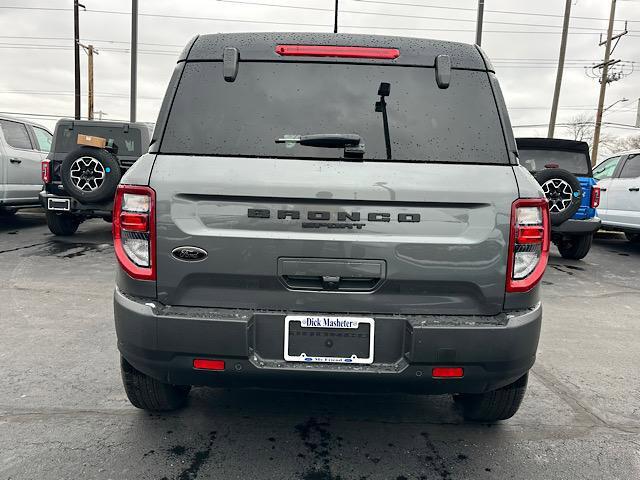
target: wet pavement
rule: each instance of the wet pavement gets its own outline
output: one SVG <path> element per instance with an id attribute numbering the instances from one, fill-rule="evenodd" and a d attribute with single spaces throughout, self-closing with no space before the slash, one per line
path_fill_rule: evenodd
<path id="1" fill-rule="evenodd" d="M 538 358 L 523 406 L 514 418 L 500 424 L 465 424 L 449 397 L 334 395 L 245 390 L 193 389 L 187 409 L 167 415 L 151 415 L 129 406 L 121 386 L 111 304 L 114 264 L 109 224 L 99 220 L 84 223 L 76 236 L 63 239 L 51 236 L 40 212 L 26 212 L 0 222 L 0 479 L 209 479 L 396 480 L 429 479 L 640 479 L 640 245 L 632 245 L 617 234 L 599 235 L 586 261 L 566 261 L 554 253 L 544 280 L 544 323 Z"/>

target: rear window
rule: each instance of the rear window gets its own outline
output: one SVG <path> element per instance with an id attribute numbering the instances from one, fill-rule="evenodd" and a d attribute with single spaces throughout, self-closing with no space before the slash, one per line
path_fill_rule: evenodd
<path id="1" fill-rule="evenodd" d="M 118 156 L 140 156 L 142 151 L 141 144 L 141 135 L 139 130 L 131 128 L 126 133 L 122 127 L 86 126 L 76 125 L 72 130 L 66 126 L 62 125 L 56 130 L 55 153 L 67 153 L 79 147 L 77 140 L 78 134 L 100 137 L 110 140 L 118 147 Z"/>
<path id="2" fill-rule="evenodd" d="M 390 84 L 390 93 L 385 99 L 392 160 L 409 161 L 482 163 L 508 163 L 509 159 L 494 98 L 486 72 L 453 70 L 449 89 L 437 88 L 434 68 L 356 64 L 284 63 L 276 62 L 240 62 L 238 75 L 234 82 L 226 82 L 223 77 L 222 64 L 218 62 L 188 62 L 185 67 L 169 116 L 160 151 L 166 153 L 223 156 L 280 157 L 336 159 L 345 157 L 342 149 L 304 146 L 290 142 L 277 144 L 275 139 L 312 134 L 358 134 L 365 145 L 364 160 L 387 160 L 382 107 L 375 105 L 381 99 L 378 94 L 381 83 Z"/>
<path id="3" fill-rule="evenodd" d="M 588 157 L 584 153 L 569 151 L 565 151 L 542 149 L 527 149 L 519 148 L 519 157 L 520 163 L 531 172 L 537 172 L 545 169 L 545 165 L 552 164 L 558 165 L 558 168 L 564 169 L 576 175 L 588 176 L 590 169 Z"/>

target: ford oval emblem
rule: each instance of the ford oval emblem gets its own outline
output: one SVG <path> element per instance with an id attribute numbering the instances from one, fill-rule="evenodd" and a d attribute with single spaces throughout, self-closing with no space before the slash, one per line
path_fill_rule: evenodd
<path id="1" fill-rule="evenodd" d="M 204 249 L 198 247 L 190 246 L 181 246 L 183 247 L 178 247 L 172 250 L 173 257 L 179 260 L 183 261 L 194 262 L 201 261 L 207 258 L 208 254 Z"/>

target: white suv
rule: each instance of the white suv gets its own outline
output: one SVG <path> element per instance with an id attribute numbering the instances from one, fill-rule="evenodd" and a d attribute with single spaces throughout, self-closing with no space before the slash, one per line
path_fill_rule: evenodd
<path id="1" fill-rule="evenodd" d="M 631 242 L 640 242 L 640 150 L 633 150 L 617 154 L 603 161 L 594 169 L 593 176 L 598 180 L 598 184 L 601 188 L 601 199 L 598 214 L 602 221 L 602 227 L 611 230 L 623 231 Z"/>
<path id="2" fill-rule="evenodd" d="M 38 206 L 39 202 L 38 194 L 42 190 L 41 169 L 41 163 L 50 150 L 52 134 L 45 128 L 36 124 L 5 116 L 0 116 L 0 215 L 6 215 L 14 213 L 19 208 Z"/>

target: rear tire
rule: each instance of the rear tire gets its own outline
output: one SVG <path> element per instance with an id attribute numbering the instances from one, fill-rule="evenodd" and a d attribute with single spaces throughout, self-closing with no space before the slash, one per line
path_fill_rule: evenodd
<path id="1" fill-rule="evenodd" d="M 640 243 L 640 233 L 625 233 L 625 235 L 628 241 L 632 243 Z"/>
<path id="2" fill-rule="evenodd" d="M 463 394 L 457 395 L 456 402 L 460 404 L 462 408 L 464 418 L 468 420 L 482 422 L 493 422 L 510 418 L 517 412 L 525 395 L 528 378 L 528 373 L 515 382 L 499 389 L 481 394 Z"/>
<path id="3" fill-rule="evenodd" d="M 73 215 L 66 213 L 59 214 L 48 211 L 46 213 L 46 219 L 49 230 L 55 235 L 60 236 L 71 236 L 76 232 L 81 222 L 82 221 Z"/>
<path id="4" fill-rule="evenodd" d="M 149 411 L 159 412 L 175 410 L 185 405 L 191 386 L 179 386 L 167 384 L 159 381 L 139 371 L 132 366 L 121 356 L 121 371 L 124 388 L 127 396 L 131 404 L 137 408 Z"/>
<path id="5" fill-rule="evenodd" d="M 581 260 L 587 255 L 591 247 L 593 239 L 593 234 L 586 235 L 565 237 L 560 240 L 557 245 L 559 251 L 562 257 L 568 259 Z"/>

